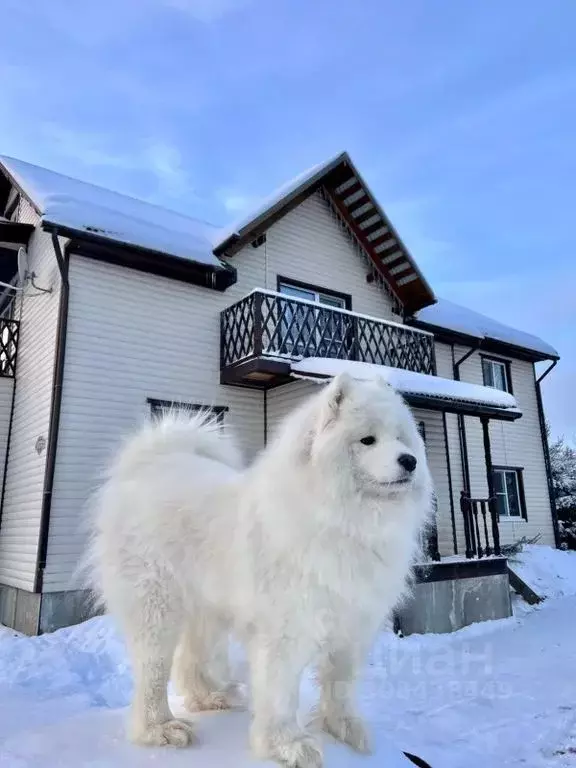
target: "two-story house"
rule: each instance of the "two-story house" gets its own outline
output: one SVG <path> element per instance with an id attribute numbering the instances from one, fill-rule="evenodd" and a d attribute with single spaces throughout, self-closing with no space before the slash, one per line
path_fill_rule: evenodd
<path id="1" fill-rule="evenodd" d="M 348 156 L 344 153 L 292 181 L 243 221 L 225 231 L 188 217 L 9 158 L 0 158 L 0 480 L 0 622 L 32 634 L 77 621 L 85 615 L 84 595 L 76 571 L 86 543 L 86 502 L 118 441 L 145 416 L 167 406 L 214 408 L 238 433 L 248 460 L 261 449 L 281 418 L 321 382 L 343 368 L 360 378 L 378 371 L 402 392 L 415 411 L 425 439 L 436 492 L 436 522 L 426 544 L 434 564 L 419 578 L 440 582 L 495 578 L 507 589 L 506 560 L 498 556 L 502 545 L 539 533 L 541 543 L 555 544 L 555 516 L 550 494 L 544 422 L 535 362 L 559 359 L 556 351 L 542 340 L 435 297 L 422 272 Z"/>

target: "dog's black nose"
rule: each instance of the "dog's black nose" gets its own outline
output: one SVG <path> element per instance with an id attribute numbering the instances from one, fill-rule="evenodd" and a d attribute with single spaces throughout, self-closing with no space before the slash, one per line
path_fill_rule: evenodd
<path id="1" fill-rule="evenodd" d="M 404 469 L 408 472 L 412 472 L 415 470 L 417 463 L 416 457 L 411 454 L 403 453 L 398 458 L 398 462 L 401 466 Z"/>

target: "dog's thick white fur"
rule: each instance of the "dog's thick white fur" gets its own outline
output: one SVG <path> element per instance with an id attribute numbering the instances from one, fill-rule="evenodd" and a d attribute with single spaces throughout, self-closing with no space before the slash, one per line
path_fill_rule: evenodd
<path id="1" fill-rule="evenodd" d="M 250 468 L 243 469 L 233 440 L 215 424 L 203 418 L 169 417 L 138 432 L 120 452 L 98 497 L 92 556 L 97 565 L 98 585 L 108 610 L 117 618 L 126 637 L 136 682 L 129 731 L 136 743 L 186 746 L 194 739 L 191 724 L 173 718 L 167 701 L 167 686 L 173 662 L 176 682 L 190 709 L 227 708 L 227 635 L 233 631 L 246 645 L 250 665 L 253 717 L 251 737 L 254 754 L 297 768 L 322 765 L 320 742 L 297 719 L 299 682 L 304 668 L 315 663 L 320 686 L 319 720 L 324 730 L 359 751 L 369 751 L 368 736 L 352 705 L 354 680 L 379 628 L 403 592 L 431 501 L 431 482 L 422 441 L 410 411 L 398 394 L 383 381 L 358 382 L 343 374 L 321 389 L 286 419 L 277 436 Z"/>

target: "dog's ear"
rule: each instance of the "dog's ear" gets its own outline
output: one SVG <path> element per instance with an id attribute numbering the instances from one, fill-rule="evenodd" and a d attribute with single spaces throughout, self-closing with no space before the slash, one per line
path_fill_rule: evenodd
<path id="1" fill-rule="evenodd" d="M 341 373 L 335 377 L 325 390 L 321 421 L 321 427 L 325 426 L 331 421 L 335 420 L 338 416 L 343 402 L 350 396 L 354 383 L 353 379 L 346 373 Z"/>

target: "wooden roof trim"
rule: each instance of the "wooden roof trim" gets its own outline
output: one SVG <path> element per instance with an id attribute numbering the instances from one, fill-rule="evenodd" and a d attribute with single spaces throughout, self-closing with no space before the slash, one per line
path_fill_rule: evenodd
<path id="1" fill-rule="evenodd" d="M 215 255 L 233 256 L 244 246 L 265 232 L 274 223 L 316 191 L 324 189 L 333 207 L 367 254 L 376 271 L 387 284 L 409 314 L 434 303 L 436 299 L 431 288 L 395 229 L 346 152 L 342 153 L 318 172 L 260 214 L 215 249 Z M 400 263 L 407 264 L 396 278 L 391 269 Z"/>

